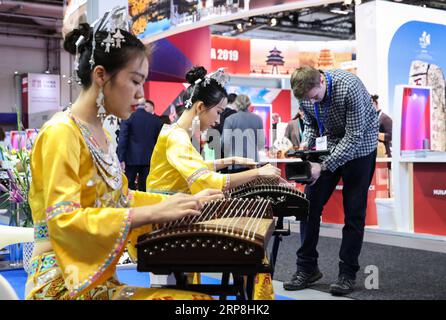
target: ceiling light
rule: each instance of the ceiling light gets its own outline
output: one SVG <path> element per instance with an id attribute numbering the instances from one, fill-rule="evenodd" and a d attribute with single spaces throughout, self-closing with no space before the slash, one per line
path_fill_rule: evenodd
<path id="1" fill-rule="evenodd" d="M 344 11 L 339 9 L 331 9 L 330 12 L 338 14 L 346 15 L 350 13 L 348 11 Z"/>

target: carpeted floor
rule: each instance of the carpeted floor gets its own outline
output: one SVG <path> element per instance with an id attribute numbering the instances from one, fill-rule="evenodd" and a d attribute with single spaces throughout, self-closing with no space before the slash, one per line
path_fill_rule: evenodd
<path id="1" fill-rule="evenodd" d="M 370 300 L 377 300 L 434 299 L 446 299 L 446 254 L 370 243 L 364 243 L 360 258 L 361 268 L 357 275 L 357 290 L 348 296 L 353 299 Z M 328 292 L 330 284 L 337 279 L 338 271 L 338 256 L 341 240 L 336 238 L 320 237 L 318 246 L 319 258 L 319 267 L 324 277 L 310 288 Z M 276 264 L 274 280 L 285 281 L 289 280 L 295 271 L 296 251 L 300 242 L 299 233 L 293 233 L 289 236 L 284 237 L 280 245 L 279 253 Z M 379 290 L 365 290 L 365 278 L 370 275 L 363 272 L 368 265 L 378 266 L 379 276 Z M 270 247 L 273 242 L 271 238 Z"/>
<path id="2" fill-rule="evenodd" d="M 360 259 L 361 268 L 357 275 L 357 290 L 348 296 L 353 299 L 366 300 L 384 300 L 429 299 L 433 300 L 446 299 L 446 254 L 370 243 L 364 243 Z M 324 277 L 311 287 L 313 289 L 328 292 L 329 285 L 337 279 L 338 267 L 338 256 L 341 240 L 336 238 L 320 237 L 318 248 L 319 256 L 319 267 Z M 275 271 L 274 280 L 287 281 L 295 271 L 295 253 L 300 242 L 299 234 L 293 233 L 289 236 L 283 238 L 280 248 Z M 144 273 L 139 273 L 134 270 L 118 270 L 118 276 L 121 281 L 130 285 L 143 286 L 148 286 L 148 275 Z M 22 270 L 4 271 L 0 273 L 8 280 L 22 299 L 27 274 Z M 365 280 L 368 275 L 363 272 L 368 265 L 373 265 L 377 267 L 379 272 L 379 288 L 375 290 L 369 290 L 365 288 Z M 203 283 L 215 283 L 216 279 L 209 277 L 203 277 Z M 276 296 L 278 300 L 287 299 L 286 297 Z M 270 247 L 274 241 L 270 240 Z"/>

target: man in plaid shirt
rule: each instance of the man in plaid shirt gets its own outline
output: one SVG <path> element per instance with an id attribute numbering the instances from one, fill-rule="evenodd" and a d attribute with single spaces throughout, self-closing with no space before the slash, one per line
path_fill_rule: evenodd
<path id="1" fill-rule="evenodd" d="M 328 149 L 331 154 L 320 157 L 321 163 L 311 162 L 313 182 L 305 187 L 305 193 L 310 202 L 309 219 L 300 223 L 301 245 L 297 252 L 297 270 L 290 281 L 284 283 L 284 290 L 299 290 L 305 288 L 322 277 L 317 264 L 318 253 L 316 249 L 319 235 L 320 223 L 323 208 L 342 177 L 343 183 L 343 198 L 345 221 L 340 251 L 339 274 L 338 281 L 330 286 L 330 292 L 334 295 L 342 295 L 354 291 L 356 274 L 359 269 L 358 259 L 362 245 L 363 239 L 368 192 L 375 168 L 377 141 L 378 143 L 378 118 L 370 96 L 360 79 L 351 73 L 341 70 L 321 71 L 309 66 L 304 66 L 295 70 L 291 77 L 291 87 L 304 113 L 304 135 L 301 147 L 311 149 L 317 145 L 319 150 Z"/>

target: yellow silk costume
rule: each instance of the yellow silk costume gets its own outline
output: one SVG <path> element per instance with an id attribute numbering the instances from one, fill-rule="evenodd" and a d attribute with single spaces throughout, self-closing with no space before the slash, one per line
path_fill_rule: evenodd
<path id="1" fill-rule="evenodd" d="M 120 283 L 115 277 L 116 265 L 129 240 L 137 237 L 139 232 L 147 231 L 146 227 L 130 230 L 132 210 L 128 207 L 155 204 L 165 199 L 164 195 L 128 191 L 126 181 L 118 165 L 115 177 L 121 183 L 113 184 L 114 188 L 104 180 L 92 154 L 88 139 L 94 139 L 85 128 L 81 128 L 68 111 L 58 113 L 44 125 L 34 144 L 31 157 L 32 182 L 29 197 L 35 227 L 35 246 L 26 288 L 26 299 L 210 299 L 207 295 L 184 291 L 142 288 L 126 286 Z M 106 162 L 111 157 L 104 157 Z"/>
<path id="2" fill-rule="evenodd" d="M 189 136 L 187 132 L 176 124 L 164 125 L 161 131 L 152 154 L 149 177 L 147 177 L 146 184 L 148 192 L 163 193 L 172 193 L 181 192 L 194 194 L 207 188 L 224 190 L 229 187 L 230 180 L 229 175 L 225 175 L 215 172 L 214 162 L 205 162 L 200 153 L 196 151 L 192 144 Z"/>
<path id="3" fill-rule="evenodd" d="M 218 189 L 224 191 L 229 188 L 230 182 L 230 175 L 217 173 L 213 162 L 206 162 L 201 155 L 194 147 L 191 141 L 189 134 L 177 124 L 175 123 L 171 125 L 164 125 L 161 131 L 154 149 L 152 155 L 150 166 L 150 172 L 146 182 L 146 186 L 147 192 L 165 194 L 169 194 L 179 192 L 195 194 L 207 188 L 214 189 Z M 258 274 L 255 280 L 254 295 L 254 300 L 269 300 L 274 298 L 271 275 L 269 274 Z"/>

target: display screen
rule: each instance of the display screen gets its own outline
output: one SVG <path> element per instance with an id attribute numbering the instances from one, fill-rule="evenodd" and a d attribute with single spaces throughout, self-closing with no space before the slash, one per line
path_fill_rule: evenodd
<path id="1" fill-rule="evenodd" d="M 25 131 L 11 131 L 11 147 L 16 150 L 23 149 L 26 147 L 26 142 L 27 138 L 26 133 Z"/>
<path id="2" fill-rule="evenodd" d="M 253 105 L 251 111 L 261 117 L 263 124 L 265 135 L 265 147 L 268 148 L 270 147 L 271 121 L 271 105 L 263 105 L 265 106 L 257 105 Z"/>
<path id="3" fill-rule="evenodd" d="M 430 89 L 426 88 L 404 88 L 403 92 L 402 107 L 401 132 L 401 150 L 413 150 L 430 148 L 431 132 L 431 114 Z"/>

